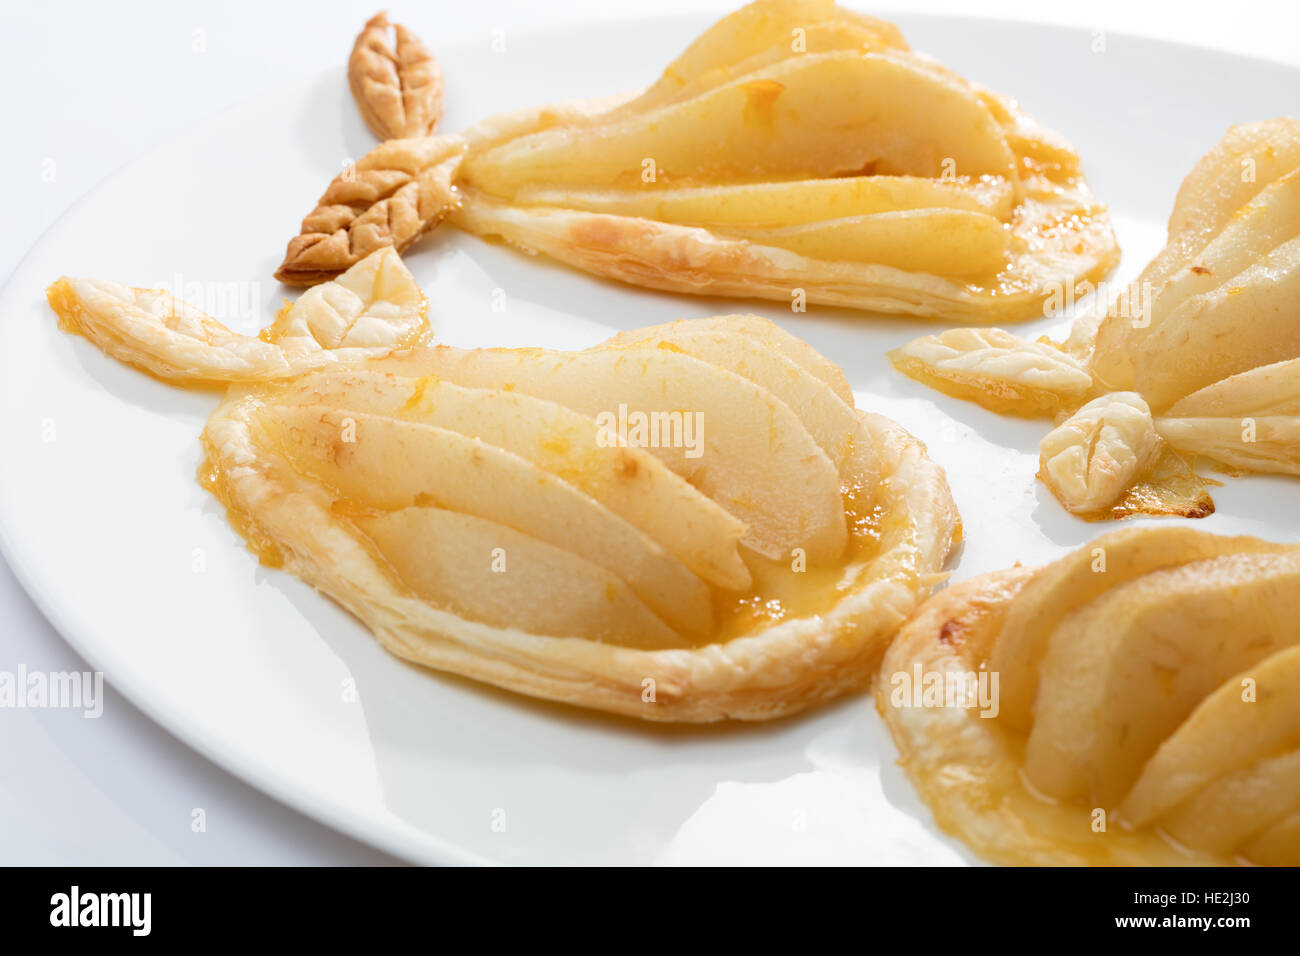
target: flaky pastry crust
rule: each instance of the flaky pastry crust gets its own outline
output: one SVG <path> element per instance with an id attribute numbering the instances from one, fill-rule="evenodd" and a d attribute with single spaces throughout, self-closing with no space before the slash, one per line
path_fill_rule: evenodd
<path id="1" fill-rule="evenodd" d="M 315 287 L 284 308 L 277 320 L 257 337 L 234 332 L 198 308 L 163 291 L 135 288 L 112 281 L 63 277 L 50 286 L 46 295 L 64 330 L 85 336 L 108 355 L 160 378 L 176 382 L 261 382 L 290 377 L 315 369 L 381 355 L 422 342 L 428 337 L 427 304 L 418 286 L 393 248 L 382 247 L 331 282 Z"/>

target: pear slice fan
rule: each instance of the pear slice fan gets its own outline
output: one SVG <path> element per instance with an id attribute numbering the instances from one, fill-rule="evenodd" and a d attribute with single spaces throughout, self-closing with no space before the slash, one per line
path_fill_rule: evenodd
<path id="1" fill-rule="evenodd" d="M 104 282 L 61 278 L 48 293 L 65 329 L 82 333 L 111 355 L 170 381 L 233 383 L 203 431 L 204 484 L 226 505 L 231 522 L 266 564 L 285 567 L 353 611 L 391 652 L 405 659 L 539 697 L 660 721 L 758 720 L 793 713 L 865 684 L 901 623 L 938 580 L 961 529 L 944 476 L 917 441 L 888 419 L 857 410 L 841 370 L 799 340 L 755 316 L 724 316 L 626 332 L 584 352 L 428 346 L 423 296 L 392 247 L 381 249 L 287 307 L 262 337 L 239 336 L 171 296 Z"/>
<path id="2" fill-rule="evenodd" d="M 403 249 L 443 219 L 480 236 L 495 237 L 604 277 L 675 292 L 812 302 L 888 313 L 965 318 L 981 323 L 1038 317 L 1045 298 L 1107 274 L 1119 255 L 1106 211 L 1090 194 L 1073 149 L 1002 96 L 982 89 L 910 49 L 894 25 L 841 9 L 829 0 L 759 0 L 724 18 L 699 37 L 646 91 L 630 97 L 531 109 L 487 120 L 456 136 L 387 141 L 331 183 L 290 244 L 276 278 L 296 285 L 330 278 L 383 244 Z"/>
<path id="3" fill-rule="evenodd" d="M 959 329 L 920 338 L 890 354 L 898 370 L 947 394 L 976 402 L 999 413 L 1063 418 L 1041 445 L 1040 476 L 1069 511 L 1097 519 L 1136 513 L 1168 513 L 1199 518 L 1213 511 L 1213 502 L 1186 462 L 1201 455 L 1228 471 L 1300 474 L 1300 121 L 1282 118 L 1234 127 L 1198 163 L 1181 185 L 1169 223 L 1167 245 L 1105 312 L 1076 320 L 1065 343 L 1024 340 L 998 329 Z"/>
<path id="4" fill-rule="evenodd" d="M 1300 865 L 1300 603 L 1300 547 L 1207 534 L 1184 527 L 1146 527 L 1112 532 L 1045 568 L 996 571 L 952 587 L 928 601 L 905 626 L 885 657 L 876 686 L 877 704 L 901 751 L 902 765 L 943 828 L 992 861 L 1016 865 Z"/>

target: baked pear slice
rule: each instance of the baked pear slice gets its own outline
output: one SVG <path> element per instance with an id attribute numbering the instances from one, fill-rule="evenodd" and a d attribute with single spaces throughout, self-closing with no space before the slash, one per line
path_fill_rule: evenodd
<path id="1" fill-rule="evenodd" d="M 686 646 L 681 636 L 656 617 L 617 576 L 569 550 L 542 542 L 514 529 L 469 514 L 428 506 L 354 516 L 353 523 L 383 555 L 386 565 L 409 592 L 423 602 L 488 625 L 526 630 L 531 633 L 560 633 L 617 646 L 650 650 Z M 489 570 L 496 555 L 502 572 Z"/>
<path id="2" fill-rule="evenodd" d="M 670 337 L 684 331 L 718 333 L 749 336 L 758 340 L 828 386 L 844 402 L 852 408 L 855 402 L 852 390 L 841 368 L 823 356 L 808 344 L 769 320 L 753 314 L 731 314 L 708 318 L 681 320 L 644 328 L 617 333 L 608 340 L 608 344 L 626 344 L 657 338 Z"/>
<path id="3" fill-rule="evenodd" d="M 804 52 L 823 52 L 828 49 L 907 49 L 907 42 L 894 24 L 839 7 L 833 0 L 768 0 L 741 7 L 708 28 L 667 68 L 657 82 L 625 108 L 630 112 L 644 110 L 717 85 L 736 73 L 736 64 L 752 64 L 756 57 L 784 58 L 796 52 L 792 26 L 798 25 L 807 44 Z"/>
<path id="4" fill-rule="evenodd" d="M 1241 419 L 1259 416 L 1292 417 L 1300 415 L 1300 358 L 1260 366 L 1223 379 L 1182 398 L 1168 409 L 1168 414 L 1173 417 L 1235 417 Z"/>
<path id="5" fill-rule="evenodd" d="M 859 411 L 848 453 L 838 471 L 790 407 L 756 381 L 685 353 L 662 336 L 626 337 L 585 351 L 420 349 L 231 392 L 204 429 L 205 483 L 227 507 L 231 521 L 262 559 L 304 578 L 358 616 L 390 651 L 406 659 L 530 695 L 657 721 L 759 720 L 794 713 L 864 685 L 897 628 L 938 579 L 961 530 L 943 476 L 916 441 L 886 419 Z M 769 559 L 747 542 L 750 526 L 781 528 L 781 497 L 754 498 L 739 520 L 700 472 L 762 472 L 769 456 L 789 453 L 789 466 L 807 460 L 832 483 L 842 542 L 821 555 L 798 547 Z M 668 325 L 671 340 L 710 343 L 720 361 L 776 370 L 828 402 L 840 397 L 807 367 L 839 380 L 806 346 L 750 317 Z M 621 401 L 705 415 L 703 457 L 687 477 L 671 467 L 640 435 L 603 422 L 597 409 Z M 709 430 L 718 423 L 751 429 L 715 447 Z M 699 545 L 705 529 L 724 532 L 721 542 Z M 732 347 L 722 348 L 712 337 L 731 328 Z M 635 488 L 651 499 L 639 508 L 629 498 Z M 728 558 L 740 561 L 746 576 L 730 574 Z M 703 551 L 694 567 L 677 554 Z M 617 468 L 632 472 L 624 488 Z"/>
<path id="6" fill-rule="evenodd" d="M 1294 861 L 1300 858 L 1300 811 L 1291 814 L 1270 827 L 1262 831 L 1247 844 L 1243 855 L 1250 860 L 1264 866 L 1295 866 Z"/>
<path id="7" fill-rule="evenodd" d="M 786 249 L 808 258 L 874 264 L 910 272 L 979 277 L 997 273 L 1007 261 L 1012 247 L 1012 236 L 997 218 L 982 212 L 963 209 L 912 209 L 888 211 L 778 227 L 738 226 L 715 227 L 721 236 L 742 238 L 758 246 Z"/>
<path id="8" fill-rule="evenodd" d="M 1230 376 L 1281 360 L 1300 357 L 1300 262 L 1300 235 L 1281 245 L 1213 291 L 1190 298 L 1138 344 L 1133 353 L 1136 387 L 1159 413 L 1181 398 Z"/>
<path id="9" fill-rule="evenodd" d="M 1209 694 L 1147 761 L 1120 808 L 1126 821 L 1141 826 L 1172 810 L 1215 780 L 1236 789 L 1231 775 L 1240 772 L 1247 777 L 1267 778 L 1290 772 L 1289 766 L 1272 766 L 1256 773 L 1260 764 L 1300 744 L 1296 728 L 1300 725 L 1300 703 L 1293 692 L 1300 670 L 1300 648 L 1292 646 L 1273 653 L 1224 682 Z M 1300 801 L 1300 789 L 1290 787 L 1290 801 Z M 1197 814 L 1188 813 L 1187 821 Z"/>
<path id="10" fill-rule="evenodd" d="M 657 220 L 683 225 L 725 228 L 795 226 L 882 213 L 928 210 L 983 213 L 997 221 L 1008 221 L 1014 209 L 1014 188 L 1010 180 L 991 176 L 973 180 L 944 180 L 901 175 L 897 176 L 859 176 L 658 189 L 630 188 L 581 188 L 524 184 L 516 194 L 521 203 Z"/>
<path id="11" fill-rule="evenodd" d="M 1293 750 L 1282 755 L 1261 760 L 1252 767 L 1230 773 L 1217 779 L 1164 818 L 1162 827 L 1173 839 L 1186 846 L 1211 852 L 1230 853 L 1245 840 L 1287 817 L 1291 811 L 1300 809 L 1300 751 Z"/>
<path id="12" fill-rule="evenodd" d="M 886 654 L 876 685 L 877 704 L 901 750 L 903 766 L 942 827 L 991 860 L 1018 865 L 1297 865 L 1299 843 L 1288 837 L 1300 800 L 1295 753 L 1300 746 L 1300 713 L 1291 694 L 1300 655 L 1296 608 L 1300 548 L 1245 538 L 1222 538 L 1184 528 L 1142 527 L 1102 536 L 1046 569 L 1014 567 L 975 578 L 935 595 L 917 611 Z M 977 684 L 981 695 L 951 693 Z"/>

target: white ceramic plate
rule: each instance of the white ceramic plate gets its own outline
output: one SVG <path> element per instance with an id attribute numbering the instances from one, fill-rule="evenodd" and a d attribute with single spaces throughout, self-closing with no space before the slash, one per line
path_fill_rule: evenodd
<path id="1" fill-rule="evenodd" d="M 260 568 L 195 479 L 200 429 L 218 395 L 173 389 L 107 359 L 85 341 L 58 333 L 42 288 L 63 273 L 170 287 L 245 332 L 267 323 L 285 291 L 270 279 L 288 238 L 331 176 L 374 145 L 352 105 L 341 67 L 218 116 L 103 183 L 39 241 L 0 296 L 0 541 L 17 574 L 51 620 L 85 658 L 143 710 L 210 758 L 282 800 L 359 838 L 414 861 L 538 863 L 972 863 L 964 847 L 939 834 L 895 763 L 894 745 L 865 697 L 768 726 L 667 728 L 590 716 L 411 667 L 387 655 L 351 616 L 289 575 Z M 619 329 L 735 310 L 765 313 L 843 365 L 863 406 L 893 416 L 922 438 L 948 471 L 968 535 L 954 578 L 1055 557 L 1102 530 L 1068 517 L 1033 479 L 1042 424 L 1016 422 L 937 395 L 891 372 L 885 351 L 936 327 L 818 308 L 799 316 L 771 304 L 672 297 L 608 283 L 444 229 L 425 239 L 406 260 L 427 291 L 437 334 L 449 344 L 584 347 Z M 1201 50 L 1109 34 L 1100 53 L 1090 32 L 994 21 L 902 17 L 908 40 L 970 78 L 1020 98 L 1034 115 L 1065 133 L 1080 150 L 1097 193 L 1111 204 L 1125 255 L 1119 279 L 1135 273 L 1158 247 L 1176 186 L 1194 161 L 1233 123 L 1293 112 L 1298 71 Z M 447 130 L 530 103 L 609 93 L 648 83 L 707 23 L 702 20 L 655 20 L 509 38 L 508 50 L 438 49 L 448 80 Z M 1251 477 L 1215 491 L 1219 512 L 1198 525 L 1207 530 L 1295 540 L 1300 529 L 1294 482 Z M 433 22 L 410 24 L 426 36 L 438 35 Z"/>

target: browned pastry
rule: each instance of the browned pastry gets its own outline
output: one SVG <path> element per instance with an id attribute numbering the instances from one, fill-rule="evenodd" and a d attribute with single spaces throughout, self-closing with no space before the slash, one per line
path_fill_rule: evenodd
<path id="1" fill-rule="evenodd" d="M 348 64 L 348 80 L 357 105 L 368 127 L 382 140 L 426 136 L 433 132 L 443 110 L 442 74 L 438 62 L 416 35 L 400 24 L 390 24 L 384 11 L 369 20 L 355 42 Z M 395 36 L 395 48 L 388 43 L 390 26 Z"/>
<path id="2" fill-rule="evenodd" d="M 450 179 L 451 167 L 439 161 L 456 152 L 453 142 L 438 138 L 389 140 L 335 179 L 309 215 L 303 220 L 300 234 L 290 241 L 284 260 L 274 277 L 288 285 L 312 285 L 329 280 L 380 248 L 391 247 L 400 252 L 443 219 L 455 201 Z"/>

